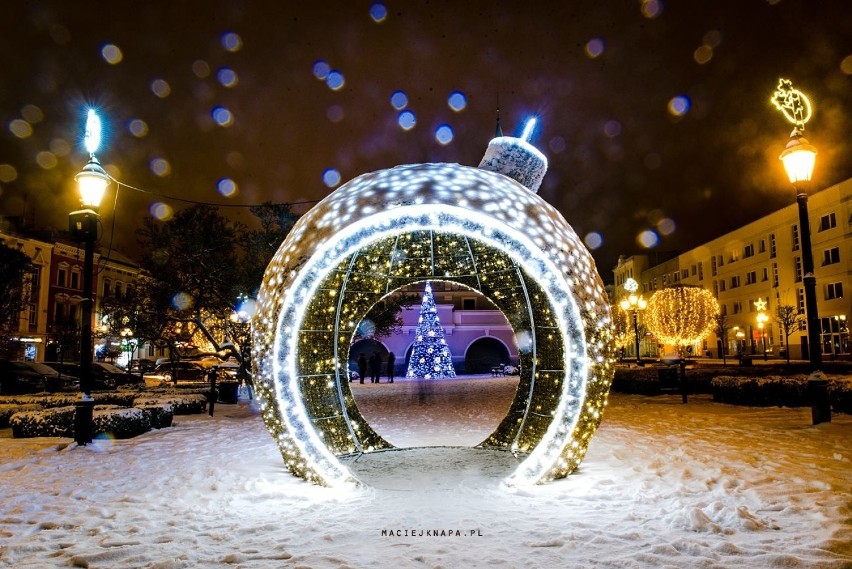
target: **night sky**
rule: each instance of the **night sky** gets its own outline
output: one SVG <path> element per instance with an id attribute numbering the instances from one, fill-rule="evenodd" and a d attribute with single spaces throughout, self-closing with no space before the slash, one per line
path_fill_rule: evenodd
<path id="1" fill-rule="evenodd" d="M 536 2 L 258 2 L 220 1 L 125 2 L 5 1 L 0 31 L 0 215 L 24 216 L 38 226 L 67 227 L 67 213 L 78 206 L 73 178 L 88 159 L 81 142 L 87 106 L 97 108 L 104 122 L 104 141 L 97 155 L 112 176 L 134 189 L 112 185 L 102 205 L 103 240 L 132 255 L 140 219 L 187 206 L 176 198 L 237 206 L 264 202 L 313 202 L 359 174 L 407 163 L 448 162 L 477 166 L 494 131 L 498 105 L 504 133 L 519 136 L 528 115 L 540 118 L 532 142 L 549 158 L 550 168 L 539 194 L 559 209 L 592 251 L 605 282 L 620 254 L 687 249 L 795 201 L 778 157 L 792 128 L 769 102 L 780 77 L 789 79 L 814 102 L 815 112 L 804 134 L 819 150 L 815 185 L 822 189 L 852 176 L 852 19 L 848 0 L 792 0 Z M 253 219 L 245 207 L 221 210 L 238 221 Z"/>

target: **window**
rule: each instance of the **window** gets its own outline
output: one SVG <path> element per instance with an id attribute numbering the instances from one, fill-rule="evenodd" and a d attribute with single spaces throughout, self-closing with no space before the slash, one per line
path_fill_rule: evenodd
<path id="1" fill-rule="evenodd" d="M 773 278 L 773 285 L 772 283 L 773 288 L 778 288 L 779 284 L 779 280 L 778 267 L 777 263 L 773 262 L 772 264 Z"/>
<path id="2" fill-rule="evenodd" d="M 735 262 L 739 260 L 739 253 L 736 251 L 732 251 L 730 254 L 729 258 L 729 262 Z"/>
<path id="3" fill-rule="evenodd" d="M 757 281 L 756 277 L 756 273 L 755 271 L 751 271 L 746 273 L 746 277 L 747 277 L 746 283 L 747 285 L 751 284 L 755 284 Z"/>
<path id="4" fill-rule="evenodd" d="M 689 277 L 689 271 L 686 269 L 685 269 L 681 271 L 681 278 L 684 279 Z M 693 267 L 693 275 L 694 273 L 694 265 Z"/>
<path id="5" fill-rule="evenodd" d="M 65 269 L 61 268 L 57 270 L 57 287 L 66 287 L 67 272 Z"/>
<path id="6" fill-rule="evenodd" d="M 836 227 L 837 223 L 836 220 L 836 216 L 834 212 L 829 214 L 821 217 L 818 231 L 825 231 L 832 228 Z"/>
<path id="7" fill-rule="evenodd" d="M 766 241 L 762 238 L 759 242 L 759 247 L 758 252 L 761 253 L 765 253 L 766 251 Z"/>
<path id="8" fill-rule="evenodd" d="M 110 296 L 111 288 L 111 280 L 109 279 L 105 279 L 103 283 L 103 294 L 102 296 L 106 298 Z"/>
<path id="9" fill-rule="evenodd" d="M 713 281 L 713 292 L 714 296 L 718 299 L 719 295 L 719 284 L 717 281 Z"/>
<path id="10" fill-rule="evenodd" d="M 701 281 L 703 280 L 703 262 L 699 262 L 698 265 L 698 280 Z"/>
<path id="11" fill-rule="evenodd" d="M 769 235 L 770 259 L 771 258 L 775 258 L 776 256 L 776 246 L 775 237 L 774 233 Z"/>
<path id="12" fill-rule="evenodd" d="M 714 255 L 712 258 L 711 256 L 711 276 L 717 276 L 717 259 Z"/>
<path id="13" fill-rule="evenodd" d="M 29 303 L 28 307 L 29 315 L 28 313 L 29 326 L 37 326 L 37 305 L 34 303 Z"/>
<path id="14" fill-rule="evenodd" d="M 41 268 L 37 266 L 32 266 L 31 271 L 31 283 L 33 291 L 37 291 L 40 286 L 40 282 Z"/>
<path id="15" fill-rule="evenodd" d="M 830 283 L 826 285 L 825 298 L 827 300 L 838 299 L 843 297 L 843 293 L 842 282 L 836 282 L 834 283 Z"/>
<path id="16" fill-rule="evenodd" d="M 744 247 L 743 258 L 748 258 L 754 256 L 754 248 L 753 244 L 749 244 Z"/>
<path id="17" fill-rule="evenodd" d="M 768 268 L 763 268 L 762 271 L 762 275 L 761 282 L 765 282 L 768 281 L 769 276 L 768 278 L 769 271 L 768 273 Z"/>
<path id="18" fill-rule="evenodd" d="M 742 312 L 742 302 L 740 301 L 734 301 L 732 305 L 732 309 L 733 314 L 738 314 Z"/>
<path id="19" fill-rule="evenodd" d="M 116 298 L 121 298 L 122 294 L 122 284 L 120 281 L 116 281 L 114 289 L 115 293 Z"/>
<path id="20" fill-rule="evenodd" d="M 692 265 L 691 266 L 691 276 L 695 276 L 697 272 L 697 268 L 695 264 L 694 264 Z"/>
<path id="21" fill-rule="evenodd" d="M 722 315 L 727 315 L 727 305 L 725 304 L 721 304 L 720 307 L 720 311 Z"/>
<path id="22" fill-rule="evenodd" d="M 740 279 L 739 275 L 736 275 L 731 277 L 730 286 L 731 289 L 738 288 L 740 285 Z"/>
<path id="23" fill-rule="evenodd" d="M 472 310 L 476 309 L 476 299 L 474 298 L 464 298 L 463 301 L 463 309 L 466 310 Z"/>
<path id="24" fill-rule="evenodd" d="M 797 224 L 792 225 L 792 251 L 797 251 L 800 249 L 799 236 L 799 229 Z"/>
<path id="25" fill-rule="evenodd" d="M 802 276 L 803 278 L 802 269 L 802 262 L 800 256 L 796 256 L 794 259 L 795 282 L 802 282 Z"/>
<path id="26" fill-rule="evenodd" d="M 797 288 L 797 298 L 798 314 L 805 314 L 805 297 L 803 288 Z"/>
<path id="27" fill-rule="evenodd" d="M 80 289 L 80 272 L 76 270 L 72 270 L 70 276 L 70 288 L 75 289 Z"/>
<path id="28" fill-rule="evenodd" d="M 723 255 L 719 255 L 718 258 L 718 264 L 720 267 L 724 265 L 724 259 Z"/>
<path id="29" fill-rule="evenodd" d="M 77 320 L 77 305 L 69 305 L 68 308 L 68 322 L 71 323 L 75 323 Z"/>
<path id="30" fill-rule="evenodd" d="M 833 264 L 840 263 L 839 251 L 839 247 L 835 247 L 824 251 L 823 266 Z"/>
<path id="31" fill-rule="evenodd" d="M 719 281 L 719 288 L 720 292 L 724 292 L 726 289 L 726 283 L 724 280 L 720 280 L 722 281 Z"/>

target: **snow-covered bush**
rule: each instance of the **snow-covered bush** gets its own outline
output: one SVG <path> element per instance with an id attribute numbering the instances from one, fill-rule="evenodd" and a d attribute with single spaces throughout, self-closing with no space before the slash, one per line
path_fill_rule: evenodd
<path id="1" fill-rule="evenodd" d="M 13 437 L 18 438 L 43 437 L 73 437 L 73 425 L 75 410 L 73 406 L 48 408 L 43 410 L 18 412 L 10 418 L 10 426 L 12 427 Z"/>
<path id="2" fill-rule="evenodd" d="M 173 416 L 172 405 L 165 403 L 150 403 L 141 407 L 121 407 L 113 405 L 96 405 L 93 414 L 93 434 L 97 436 L 103 434 L 119 439 L 135 437 L 154 428 L 163 428 L 171 425 Z M 18 412 L 11 417 L 9 422 L 15 438 L 46 437 L 74 437 L 74 426 L 75 406 L 67 406 L 47 409 Z"/>
<path id="3" fill-rule="evenodd" d="M 754 377 L 728 376 L 720 376 L 713 379 L 711 386 L 714 401 L 732 404 L 755 406 L 781 406 L 792 407 L 809 405 L 807 394 L 807 377 L 801 376 L 782 377 L 778 376 Z"/>
<path id="4" fill-rule="evenodd" d="M 163 393 L 155 396 L 138 397 L 133 400 L 132 405 L 136 407 L 151 405 L 157 405 L 168 404 L 172 405 L 174 415 L 181 415 L 196 414 L 205 412 L 208 403 L 208 399 L 205 395 L 198 393 L 181 394 L 173 393 Z"/>
<path id="5" fill-rule="evenodd" d="M 0 428 L 4 428 L 9 426 L 9 420 L 13 414 L 23 411 L 35 411 L 43 409 L 40 405 L 34 404 L 5 404 L 0 404 Z"/>
<path id="6" fill-rule="evenodd" d="M 152 429 L 157 429 L 166 428 L 172 426 L 174 411 L 174 407 L 170 403 L 156 404 L 142 404 L 136 407 L 146 412 Z"/>

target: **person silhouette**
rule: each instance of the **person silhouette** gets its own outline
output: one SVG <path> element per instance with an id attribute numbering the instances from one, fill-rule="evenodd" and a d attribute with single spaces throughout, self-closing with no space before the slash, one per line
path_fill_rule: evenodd
<path id="1" fill-rule="evenodd" d="M 361 353 L 358 359 L 358 367 L 360 379 L 360 383 L 363 384 L 367 371 L 367 361 L 363 353 Z"/>
<path id="2" fill-rule="evenodd" d="M 387 375 L 390 383 L 394 383 L 394 374 L 395 356 L 392 351 L 388 353 L 387 368 Z"/>
<path id="3" fill-rule="evenodd" d="M 371 381 L 373 383 L 379 383 L 379 381 L 381 370 L 381 363 L 382 363 L 380 354 L 378 352 L 374 352 L 370 359 L 369 365 L 370 363 Z"/>

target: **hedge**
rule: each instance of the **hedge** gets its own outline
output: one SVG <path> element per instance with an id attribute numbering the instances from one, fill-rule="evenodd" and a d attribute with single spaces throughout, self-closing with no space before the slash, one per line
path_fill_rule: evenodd
<path id="1" fill-rule="evenodd" d="M 37 411 L 43 408 L 40 404 L 0 404 L 0 428 L 4 428 L 9 427 L 9 419 L 16 413 L 24 411 Z"/>
<path id="2" fill-rule="evenodd" d="M 93 432 L 95 436 L 105 434 L 118 439 L 131 438 L 155 428 L 161 428 L 171 426 L 173 415 L 173 410 L 170 404 L 148 404 L 141 407 L 122 408 L 110 405 L 95 405 L 93 416 Z M 14 438 L 46 437 L 73 437 L 75 408 L 74 406 L 19 412 L 11 416 L 10 423 Z"/>

